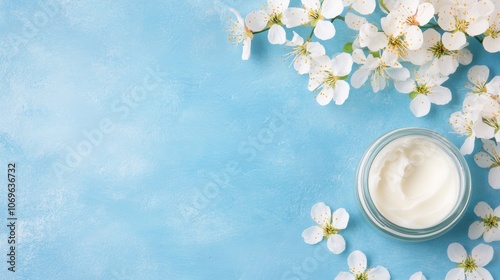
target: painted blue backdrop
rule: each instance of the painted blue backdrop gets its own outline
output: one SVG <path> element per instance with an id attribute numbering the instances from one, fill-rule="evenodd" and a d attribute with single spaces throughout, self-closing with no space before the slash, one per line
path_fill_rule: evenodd
<path id="1" fill-rule="evenodd" d="M 228 7 L 235 7 L 244 14 L 261 7 L 264 1 L 196 0 L 177 1 L 41 0 L 39 1 L 0 1 L 0 177 L 6 178 L 8 162 L 17 165 L 16 212 L 16 273 L 8 271 L 8 227 L 0 226 L 0 279 L 332 279 L 341 271 L 347 271 L 347 255 L 358 249 L 367 255 L 369 266 L 382 265 L 389 269 L 392 279 L 408 279 L 413 272 L 421 271 L 430 279 L 441 279 L 456 265 L 447 258 L 446 249 L 451 242 L 461 242 L 468 251 L 481 242 L 468 240 L 467 229 L 476 218 L 472 210 L 478 201 L 485 201 L 494 207 L 500 205 L 500 191 L 488 187 L 486 170 L 478 168 L 471 157 L 467 157 L 473 177 L 472 203 L 463 219 L 452 231 L 437 239 L 422 243 L 404 243 L 390 239 L 374 231 L 363 218 L 355 200 L 354 184 L 356 167 L 366 147 L 381 134 L 397 128 L 412 126 L 434 129 L 459 146 L 464 139 L 454 133 L 448 123 L 449 114 L 461 108 L 468 67 L 461 67 L 446 84 L 453 92 L 453 101 L 447 106 L 434 107 L 428 116 L 417 120 L 410 111 L 408 96 L 396 93 L 393 88 L 374 94 L 368 86 L 352 91 L 344 106 L 319 107 L 307 87 L 307 77 L 298 75 L 281 56 L 287 52 L 283 47 L 268 45 L 266 35 L 256 35 L 250 61 L 240 61 L 241 46 L 234 47 L 227 41 Z M 303 243 L 300 232 L 314 224 L 309 215 L 311 206 L 321 200 L 335 209 L 343 206 L 351 215 L 349 226 L 342 233 L 347 242 L 347 250 L 339 256 L 328 253 L 325 242 L 313 246 Z M 490 65 L 493 74 L 500 75 L 499 54 L 486 54 L 476 42 L 470 42 L 475 64 Z M 326 45 L 330 54 L 340 51 L 343 43 L 352 40 L 353 33 L 341 22 L 335 22 L 339 34 Z M 7 224 L 7 183 L 5 179 L 0 190 L 0 224 Z M 496 255 L 487 268 L 495 278 L 500 278 L 500 243 L 492 243 Z"/>

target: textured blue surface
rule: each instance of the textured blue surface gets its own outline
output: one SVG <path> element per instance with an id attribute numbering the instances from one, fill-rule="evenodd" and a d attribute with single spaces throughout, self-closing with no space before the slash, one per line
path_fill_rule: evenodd
<path id="1" fill-rule="evenodd" d="M 347 270 L 347 255 L 355 249 L 367 254 L 369 266 L 383 265 L 389 269 L 393 279 L 408 279 L 415 271 L 423 271 L 428 279 L 442 279 L 455 264 L 448 260 L 446 249 L 451 242 L 461 242 L 469 252 L 479 241 L 468 240 L 467 229 L 476 217 L 471 209 L 481 199 L 496 207 L 500 204 L 500 192 L 487 185 L 487 170 L 481 169 L 467 156 L 474 182 L 471 206 L 462 220 L 452 231 L 437 239 L 422 243 L 403 243 L 378 234 L 364 221 L 355 199 L 354 183 L 356 167 L 366 147 L 383 133 L 401 127 L 414 126 L 434 129 L 459 146 L 464 139 L 453 133 L 448 123 L 449 114 L 461 108 L 468 67 L 462 67 L 446 84 L 453 92 L 453 101 L 447 106 L 433 107 L 428 117 L 416 119 L 409 110 L 409 99 L 391 88 L 374 95 L 367 86 L 353 91 L 344 105 L 320 107 L 307 89 L 307 77 L 297 75 L 280 56 L 286 52 L 281 46 L 269 46 L 265 35 L 255 36 L 250 62 L 240 61 L 241 48 L 227 43 L 228 9 L 231 5 L 245 14 L 262 6 L 259 1 L 199 0 L 175 1 L 39 1 L 1 1 L 0 6 L 0 96 L 0 168 L 0 175 L 5 177 L 7 162 L 17 162 L 18 229 L 16 274 L 7 271 L 7 228 L 0 229 L 0 279 L 333 279 L 338 272 Z M 325 241 L 313 247 L 302 242 L 301 231 L 314 224 L 309 215 L 311 205 L 322 200 L 333 209 L 344 207 L 351 215 L 349 226 L 342 233 L 347 242 L 347 250 L 341 255 L 328 254 Z M 475 64 L 489 65 L 495 75 L 500 75 L 499 54 L 486 54 L 476 42 L 471 42 Z M 495 257 L 487 267 L 495 278 L 500 278 L 500 243 L 493 243 Z M 331 54 L 352 38 L 353 33 L 340 31 L 328 47 Z M 0 218 L 7 224 L 6 188 L 0 188 Z M 336 23 L 338 30 L 346 30 L 344 23 Z"/>

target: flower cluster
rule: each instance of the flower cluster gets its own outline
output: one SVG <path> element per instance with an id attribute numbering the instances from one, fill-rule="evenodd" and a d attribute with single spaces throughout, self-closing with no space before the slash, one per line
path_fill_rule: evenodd
<path id="1" fill-rule="evenodd" d="M 458 133 L 467 137 L 460 150 L 465 155 L 473 153 L 476 138 L 481 138 L 483 141 L 483 150 L 476 154 L 474 158 L 477 164 L 483 168 L 491 168 L 489 175 L 489 182 L 492 187 L 496 189 L 500 189 L 500 147 L 495 143 L 500 143 L 500 75 L 489 80 L 490 72 L 488 66 L 478 65 L 470 68 L 467 75 L 469 80 L 467 84 L 469 91 L 466 96 L 463 103 L 462 110 L 452 114 L 449 121 L 454 130 Z"/>
<path id="2" fill-rule="evenodd" d="M 338 233 L 346 228 L 349 220 L 349 215 L 344 208 L 340 208 L 332 213 L 330 207 L 321 202 L 314 204 L 311 210 L 311 216 L 318 226 L 313 226 L 306 229 L 302 232 L 302 237 L 307 244 L 317 244 L 325 238 L 327 238 L 327 246 L 330 251 L 335 254 L 340 254 L 344 252 L 346 247 L 345 239 Z M 494 253 L 493 247 L 485 244 L 479 244 L 473 248 L 472 253 L 468 254 L 463 246 L 458 243 L 453 243 L 448 246 L 447 253 L 450 260 L 456 263 L 456 267 L 451 269 L 446 275 L 445 280 L 466 279 L 477 279 L 492 280 L 493 278 L 489 271 L 484 267 L 492 260 Z M 481 220 L 477 221 L 470 225 L 468 235 L 471 241 L 483 236 L 485 242 L 500 241 L 500 205 L 493 210 L 486 202 L 480 202 L 474 207 L 474 212 Z M 389 272 L 384 266 L 377 266 L 373 268 L 368 268 L 366 255 L 358 249 L 349 254 L 347 261 L 350 272 L 341 272 L 334 278 L 337 280 L 372 279 L 389 280 L 391 277 Z M 427 280 L 422 272 L 416 272 L 410 278 L 410 280 Z"/>
<path id="3" fill-rule="evenodd" d="M 286 45 L 292 49 L 288 56 L 293 58 L 293 68 L 301 75 L 309 75 L 308 89 L 316 93 L 316 100 L 321 105 L 327 105 L 332 101 L 339 106 L 348 98 L 351 87 L 358 88 L 365 84 L 368 80 L 374 92 L 382 90 L 392 82 L 399 93 L 408 94 L 410 101 L 410 108 L 415 116 L 422 117 L 429 113 L 432 104 L 440 105 L 447 104 L 452 98 L 452 92 L 442 85 L 460 64 L 465 65 L 472 63 L 472 54 L 467 48 L 469 38 L 474 38 L 482 42 L 487 52 L 500 52 L 500 0 L 442 0 L 438 1 L 416 0 L 378 0 L 380 10 L 386 14 L 377 22 L 369 22 L 366 16 L 373 14 L 377 6 L 375 0 L 301 0 L 303 7 L 290 7 L 290 0 L 267 0 L 267 5 L 262 9 L 251 12 L 243 19 L 236 10 L 231 9 L 237 19 L 231 29 L 230 39 L 237 43 L 243 42 L 243 60 L 249 59 L 251 42 L 255 34 L 267 32 L 268 41 L 272 44 Z M 345 43 L 344 53 L 333 56 L 327 54 L 322 44 L 327 40 L 331 40 L 336 34 L 335 20 L 344 20 L 349 28 L 353 30 L 355 41 Z M 300 26 L 309 26 L 312 32 L 306 38 L 293 31 L 288 30 Z"/>

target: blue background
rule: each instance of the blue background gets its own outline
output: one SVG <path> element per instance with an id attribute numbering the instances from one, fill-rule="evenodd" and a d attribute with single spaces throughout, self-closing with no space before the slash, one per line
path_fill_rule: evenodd
<path id="1" fill-rule="evenodd" d="M 465 139 L 454 133 L 448 123 L 449 114 L 461 108 L 469 66 L 461 67 L 446 84 L 453 91 L 453 101 L 446 106 L 434 106 L 427 117 L 416 119 L 409 109 L 409 98 L 393 88 L 374 94 L 368 85 L 353 91 L 343 106 L 319 106 L 307 88 L 307 77 L 298 75 L 281 56 L 290 50 L 268 44 L 265 34 L 255 35 L 250 61 L 240 61 L 241 46 L 234 47 L 227 41 L 228 7 L 235 7 L 244 15 L 261 7 L 262 1 L 197 0 L 175 1 L 39 1 L 0 1 L 0 139 L 0 161 L 6 175 L 8 162 L 17 163 L 17 258 L 15 274 L 7 271 L 7 227 L 0 230 L 0 275 L 3 279 L 333 279 L 340 271 L 348 271 L 346 258 L 351 251 L 360 250 L 367 255 L 369 267 L 382 265 L 389 269 L 392 279 L 408 279 L 414 272 L 423 271 L 428 279 L 441 279 L 456 265 L 447 258 L 446 248 L 451 242 L 461 242 L 469 252 L 482 240 L 470 241 L 467 236 L 468 226 L 477 219 L 472 209 L 478 201 L 485 201 L 493 207 L 500 205 L 500 192 L 487 184 L 487 170 L 477 167 L 471 156 L 467 157 L 473 177 L 473 191 L 471 205 L 461 222 L 450 232 L 434 240 L 421 243 L 403 243 L 378 234 L 363 218 L 355 198 L 355 171 L 363 152 L 374 139 L 393 129 L 411 126 L 430 128 L 444 135 L 458 146 Z M 349 226 L 342 233 L 347 242 L 346 251 L 338 256 L 328 253 L 325 242 L 313 246 L 303 243 L 301 232 L 314 223 L 310 217 L 311 206 L 322 200 L 333 209 L 344 207 L 351 215 Z M 499 54 L 487 54 L 477 42 L 470 41 L 475 64 L 489 65 L 493 74 L 500 74 Z M 336 22 L 338 36 L 325 44 L 330 55 L 340 51 L 344 42 L 352 41 L 354 34 L 341 22 Z M 495 278 L 500 278 L 500 245 L 491 243 L 496 254 L 487 268 Z M 0 193 L 0 217 L 7 223 L 6 187 Z"/>

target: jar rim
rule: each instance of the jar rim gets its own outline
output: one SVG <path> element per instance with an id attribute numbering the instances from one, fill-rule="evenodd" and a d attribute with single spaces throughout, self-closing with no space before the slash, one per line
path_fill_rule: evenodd
<path id="1" fill-rule="evenodd" d="M 470 201 L 471 189 L 471 178 L 469 169 L 465 159 L 456 146 L 443 136 L 432 130 L 421 128 L 410 127 L 393 130 L 383 135 L 370 144 L 363 155 L 358 166 L 357 173 L 356 188 L 358 201 L 364 214 L 367 218 L 376 228 L 390 236 L 400 239 L 410 241 L 422 241 L 435 238 L 445 233 L 457 224 L 464 214 Z M 458 198 L 454 207 L 446 217 L 438 223 L 429 227 L 416 229 L 403 227 L 396 224 L 385 218 L 375 205 L 369 192 L 368 177 L 371 166 L 378 153 L 386 146 L 393 141 L 408 136 L 419 136 L 427 139 L 438 145 L 443 151 L 447 153 L 455 164 L 458 172 L 460 181 Z"/>

